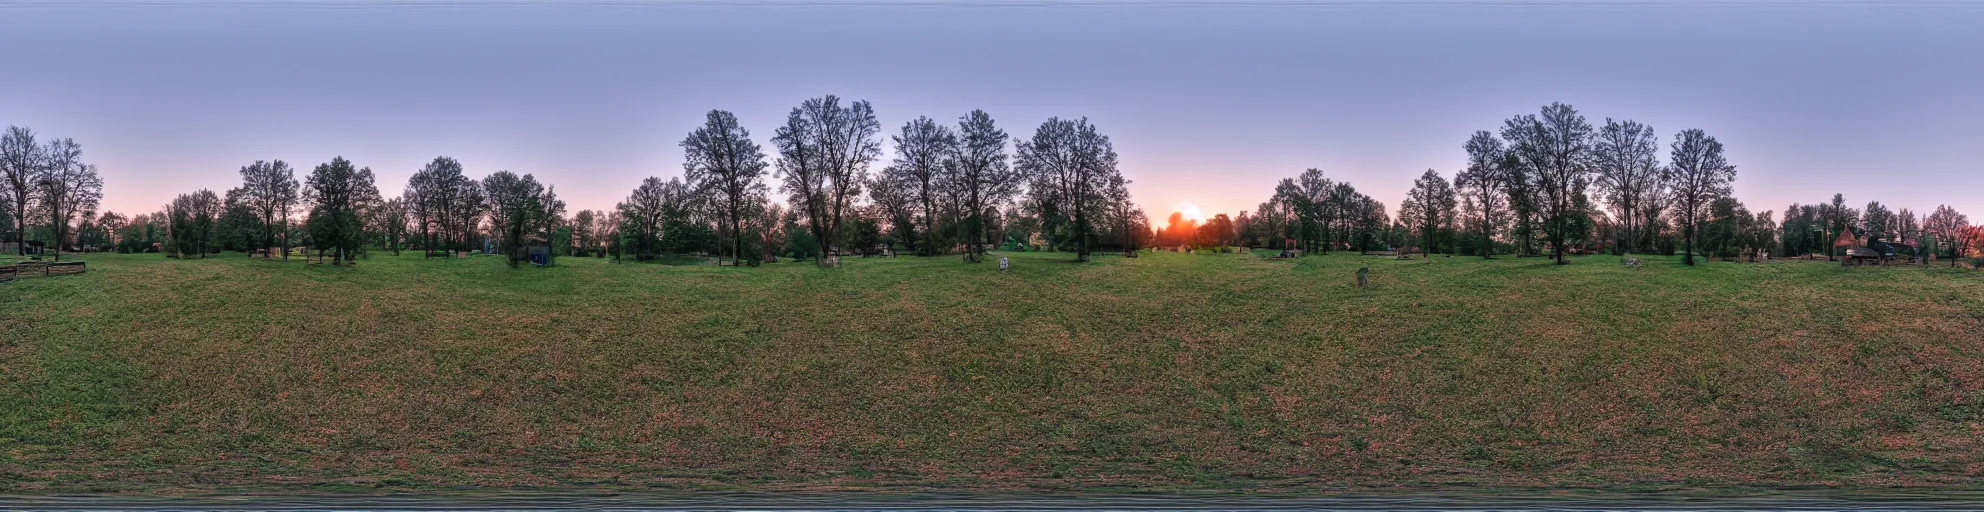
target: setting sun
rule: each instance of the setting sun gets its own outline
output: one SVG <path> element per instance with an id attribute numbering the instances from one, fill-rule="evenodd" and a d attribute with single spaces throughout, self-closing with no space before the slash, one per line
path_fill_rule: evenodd
<path id="1" fill-rule="evenodd" d="M 1182 202 L 1178 210 L 1182 214 L 1184 218 L 1197 222 L 1203 222 L 1207 219 L 1200 207 L 1194 203 L 1190 202 Z"/>

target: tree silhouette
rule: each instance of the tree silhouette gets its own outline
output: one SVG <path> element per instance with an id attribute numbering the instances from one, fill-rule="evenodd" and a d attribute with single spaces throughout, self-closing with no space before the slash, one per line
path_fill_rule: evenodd
<path id="1" fill-rule="evenodd" d="M 1961 256 L 1962 242 L 1965 237 L 1965 232 L 1970 227 L 1967 216 L 1947 205 L 1939 205 L 1928 217 L 1924 226 L 1925 231 L 1934 236 L 1938 246 L 1946 248 L 1950 254 L 1951 266 L 1954 267 Z"/>
<path id="2" fill-rule="evenodd" d="M 27 229 L 28 214 L 36 197 L 36 186 L 44 171 L 44 149 L 36 143 L 34 131 L 25 127 L 9 126 L 5 134 L 0 136 L 0 188 L 6 192 L 8 206 L 11 206 L 17 255 L 24 255 Z"/>
<path id="3" fill-rule="evenodd" d="M 1559 265 L 1568 262 L 1564 259 L 1566 240 L 1572 217 L 1578 214 L 1578 202 L 1589 182 L 1592 128 L 1576 110 L 1567 104 L 1553 103 L 1544 107 L 1539 115 L 1524 115 L 1509 119 L 1502 130 L 1502 136 L 1509 144 L 1509 154 L 1515 157 L 1520 174 L 1535 184 L 1535 205 L 1545 224 L 1545 231 L 1552 248 L 1552 255 Z"/>
<path id="4" fill-rule="evenodd" d="M 1479 216 L 1482 242 L 1481 255 L 1484 259 L 1492 258 L 1493 246 L 1494 221 L 1508 203 L 1507 180 L 1507 170 L 1502 167 L 1504 149 L 1502 142 L 1488 131 L 1476 131 L 1463 147 L 1469 155 L 1467 167 L 1455 176 L 1456 187 L 1477 212 Z"/>
<path id="5" fill-rule="evenodd" d="M 1018 168 L 1031 177 L 1037 190 L 1044 193 L 1040 199 L 1050 205 L 1053 213 L 1071 218 L 1078 261 L 1089 261 L 1093 231 L 1090 221 L 1106 206 L 1104 194 L 1112 177 L 1118 174 L 1118 157 L 1108 137 L 1100 134 L 1087 119 L 1069 120 L 1050 118 L 1037 129 L 1032 139 L 1018 142 Z"/>
<path id="6" fill-rule="evenodd" d="M 1694 265 L 1695 245 L 1699 226 L 1712 202 L 1729 194 L 1736 175 L 1736 168 L 1725 161 L 1722 144 L 1699 129 L 1689 129 L 1680 133 L 1671 145 L 1667 181 L 1672 184 L 1676 211 L 1685 242 L 1684 265 Z"/>
<path id="7" fill-rule="evenodd" d="M 879 156 L 878 125 L 871 105 L 866 101 L 857 101 L 843 106 L 835 95 L 807 100 L 790 112 L 785 125 L 777 129 L 772 140 L 780 155 L 777 166 L 785 185 L 780 188 L 791 195 L 791 203 L 804 210 L 820 251 L 816 264 L 823 266 L 838 266 L 838 260 L 833 254 L 839 247 L 843 232 L 842 222 L 852 201 L 859 192 L 868 167 Z"/>
<path id="8" fill-rule="evenodd" d="M 922 235 L 925 241 L 918 249 L 918 255 L 933 256 L 937 249 L 936 226 L 938 199 L 945 194 L 941 189 L 950 186 L 951 172 L 956 168 L 955 163 L 958 141 L 956 135 L 948 128 L 926 117 L 919 117 L 903 125 L 900 134 L 892 137 L 895 148 L 895 161 L 883 171 L 896 176 L 888 180 L 908 187 L 905 191 L 911 196 L 924 224 Z"/>
<path id="9" fill-rule="evenodd" d="M 291 210 L 299 199 L 299 185 L 290 166 L 281 160 L 258 161 L 241 168 L 239 172 L 243 180 L 244 199 L 246 203 L 262 221 L 262 248 L 267 248 L 275 245 L 276 230 L 281 228 L 283 237 L 281 247 L 283 260 L 287 260 L 289 243 L 287 227 Z"/>
<path id="10" fill-rule="evenodd" d="M 1422 253 L 1428 260 L 1436 245 L 1435 236 L 1439 228 L 1454 216 L 1456 205 L 1455 195 L 1448 182 L 1432 169 L 1428 169 L 1415 183 L 1401 207 L 1401 220 L 1410 222 L 1415 229 L 1420 232 L 1423 243 Z"/>
<path id="11" fill-rule="evenodd" d="M 970 262 L 980 261 L 983 252 L 981 244 L 990 242 L 986 212 L 1009 201 L 1018 192 L 1021 180 L 1019 174 L 1009 165 L 1006 149 L 1007 133 L 997 127 L 991 117 L 982 110 L 975 110 L 960 119 L 958 128 L 957 171 L 954 178 L 959 191 L 964 218 L 961 224 L 967 246 L 964 258 Z"/>
<path id="12" fill-rule="evenodd" d="M 680 144 L 685 154 L 684 168 L 687 181 L 696 185 L 698 192 L 719 209 L 731 239 L 730 246 L 733 266 L 740 262 L 744 235 L 741 230 L 745 218 L 764 202 L 767 188 L 761 179 L 767 168 L 765 155 L 759 145 L 751 141 L 749 131 L 742 127 L 734 115 L 727 111 L 713 110 L 707 114 L 705 124 L 688 135 Z"/>
<path id="13" fill-rule="evenodd" d="M 363 241 L 362 236 L 363 223 L 358 211 L 367 189 L 372 187 L 373 178 L 370 168 L 357 168 L 341 157 L 334 157 L 330 162 L 316 166 L 305 181 L 304 196 L 311 206 L 308 224 L 313 244 L 318 250 L 330 250 L 333 254 L 332 265 L 338 265 L 352 261 Z"/>
<path id="14" fill-rule="evenodd" d="M 621 221 L 619 229 L 625 235 L 636 260 L 649 260 L 658 252 L 666 208 L 671 194 L 670 188 L 687 188 L 678 182 L 673 183 L 665 182 L 656 177 L 648 177 L 617 207 Z"/>
<path id="15" fill-rule="evenodd" d="M 1289 210 L 1293 219 L 1293 229 L 1299 248 L 1311 252 L 1319 250 L 1326 254 L 1328 250 L 1328 223 L 1325 219 L 1328 204 L 1335 190 L 1335 183 L 1324 176 L 1320 169 L 1309 168 L 1294 178 L 1285 178 L 1277 185 L 1274 198 Z"/>
<path id="16" fill-rule="evenodd" d="M 533 228 L 551 216 L 546 204 L 556 198 L 547 198 L 546 188 L 530 174 L 518 175 L 507 170 L 494 173 L 481 181 L 492 226 L 500 235 L 502 248 L 510 267 L 515 268 L 526 258 L 525 248 L 527 239 Z"/>
<path id="17" fill-rule="evenodd" d="M 35 185 L 38 202 L 37 206 L 54 236 L 54 259 L 59 260 L 62 246 L 68 240 L 72 230 L 71 222 L 79 216 L 94 212 L 102 196 L 102 182 L 95 165 L 83 163 L 81 146 L 70 138 L 51 140 L 45 151 L 44 167 Z"/>
<path id="18" fill-rule="evenodd" d="M 1633 121 L 1616 121 L 1608 118 L 1605 125 L 1598 131 L 1594 154 L 1596 173 L 1596 184 L 1615 213 L 1624 224 L 1623 242 L 1618 250 L 1628 254 L 1634 252 L 1640 229 L 1650 223 L 1651 219 L 1642 218 L 1645 211 L 1644 206 L 1651 198 L 1660 196 L 1666 187 L 1665 175 L 1658 162 L 1658 143 L 1652 127 Z"/>

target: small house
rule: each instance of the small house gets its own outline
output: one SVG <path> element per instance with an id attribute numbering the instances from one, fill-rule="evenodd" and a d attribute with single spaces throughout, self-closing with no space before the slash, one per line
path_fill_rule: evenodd
<path id="1" fill-rule="evenodd" d="M 1841 254 L 1844 250 L 1863 246 L 1860 240 L 1850 229 L 1842 232 L 1832 245 L 1834 255 Z"/>

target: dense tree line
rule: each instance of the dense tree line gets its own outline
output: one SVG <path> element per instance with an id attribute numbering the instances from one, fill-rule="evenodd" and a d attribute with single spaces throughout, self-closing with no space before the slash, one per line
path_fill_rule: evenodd
<path id="1" fill-rule="evenodd" d="M 382 197 L 370 170 L 337 156 L 301 176 L 284 160 L 259 160 L 240 167 L 241 186 L 219 193 L 203 189 L 179 195 L 155 212 L 130 216 L 96 211 L 103 183 L 72 139 L 41 141 L 27 128 L 8 127 L 0 150 L 0 237 L 23 253 L 30 239 L 62 250 L 156 251 L 186 259 L 233 250 L 288 259 L 294 247 L 312 250 L 334 266 L 359 261 L 371 250 L 419 249 L 428 258 L 489 252 L 516 266 L 535 254 L 649 260 L 679 255 L 714 256 L 720 264 L 753 265 L 783 257 L 834 267 L 844 255 L 892 254 L 899 248 L 920 256 L 955 254 L 975 263 L 990 246 L 1068 251 L 1085 261 L 1098 249 L 1133 251 L 1145 246 L 1260 247 L 1305 252 L 1410 250 L 1421 254 L 1547 256 L 1561 263 L 1569 253 L 1680 254 L 1688 265 L 1700 257 L 1837 256 L 1848 246 L 1890 248 L 1914 257 L 1956 260 L 1978 254 L 1984 231 L 1947 204 L 1926 214 L 1873 202 L 1853 208 L 1840 193 L 1825 201 L 1754 213 L 1732 195 L 1737 173 L 1721 142 L 1700 129 L 1681 130 L 1664 149 L 1653 126 L 1609 118 L 1595 127 L 1570 105 L 1558 103 L 1504 120 L 1498 130 L 1477 130 L 1464 141 L 1465 164 L 1449 178 L 1431 168 L 1420 174 L 1395 210 L 1315 168 L 1281 180 L 1254 211 L 1192 220 L 1176 214 L 1155 230 L 1131 198 L 1111 140 L 1085 118 L 1048 118 L 1026 136 L 1011 136 L 984 111 L 970 111 L 952 123 L 919 115 L 885 138 L 872 104 L 829 96 L 808 99 L 791 110 L 769 139 L 770 155 L 732 113 L 715 109 L 679 143 L 685 155 L 681 177 L 645 179 L 613 208 L 567 213 L 553 186 L 527 174 L 497 171 L 475 179 L 458 160 L 440 155 L 413 173 L 400 197 Z M 873 171 L 884 143 L 892 145 L 892 158 Z M 782 204 L 771 200 L 773 186 L 786 197 Z"/>
<path id="2" fill-rule="evenodd" d="M 1011 139 L 983 110 L 967 113 L 953 126 L 925 116 L 912 119 L 889 138 L 895 158 L 872 173 L 884 139 L 870 103 L 828 96 L 807 100 L 792 110 L 770 140 L 775 155 L 767 156 L 731 112 L 713 111 L 683 141 L 685 174 L 680 178 L 648 177 L 615 207 L 618 230 L 588 235 L 594 250 L 604 244 L 615 256 L 623 251 L 642 261 L 672 254 L 729 254 L 733 264 L 753 264 L 782 256 L 834 266 L 842 255 L 867 256 L 891 252 L 898 246 L 923 257 L 955 253 L 974 263 L 999 234 L 1021 245 L 1038 234 L 1050 248 L 1071 251 L 1084 260 L 1098 247 L 1132 247 L 1149 238 L 1143 212 L 1131 202 L 1111 141 L 1086 120 L 1048 119 L 1030 139 Z M 769 202 L 767 169 L 787 198 L 784 206 Z M 600 214 L 586 215 L 596 224 Z"/>
<path id="3" fill-rule="evenodd" d="M 1269 200 L 1260 204 L 1250 216 L 1243 213 L 1234 223 L 1240 245 L 1321 253 L 1331 250 L 1370 250 L 1390 246 L 1395 243 L 1390 218 L 1383 204 L 1358 191 L 1349 182 L 1338 182 L 1326 177 L 1321 169 L 1310 168 L 1294 177 L 1281 180 Z"/>
<path id="4" fill-rule="evenodd" d="M 1269 200 L 1234 224 L 1233 242 L 1254 247 L 1289 248 L 1313 253 L 1339 249 L 1407 249 L 1491 257 L 1495 254 L 1546 255 L 1561 262 L 1565 254 L 1590 252 L 1680 254 L 1688 265 L 1703 255 L 1726 258 L 1821 254 L 1834 258 L 1850 245 L 1898 248 L 1901 254 L 1958 259 L 1976 254 L 1984 233 L 1947 204 L 1924 216 L 1903 208 L 1895 212 L 1875 201 L 1860 209 L 1848 207 L 1840 194 L 1827 203 L 1792 205 L 1781 214 L 1770 210 L 1753 213 L 1732 195 L 1737 172 L 1719 141 L 1700 129 L 1679 131 L 1663 155 L 1655 129 L 1637 121 L 1608 119 L 1596 129 L 1571 106 L 1553 102 L 1538 113 L 1509 117 L 1498 132 L 1476 131 L 1464 142 L 1465 165 L 1449 182 L 1431 169 L 1416 179 L 1393 220 L 1385 218 L 1383 206 L 1313 168 L 1279 182 Z M 1202 226 L 1174 216 L 1170 226 L 1159 232 L 1160 242 L 1169 245 L 1192 239 L 1204 244 L 1225 235 L 1193 232 L 1213 228 L 1211 221 Z"/>

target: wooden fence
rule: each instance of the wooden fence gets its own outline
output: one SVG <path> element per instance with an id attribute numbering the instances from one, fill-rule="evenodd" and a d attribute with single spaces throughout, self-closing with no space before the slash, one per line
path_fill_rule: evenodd
<path id="1" fill-rule="evenodd" d="M 35 276 L 39 277 L 80 274 L 86 272 L 86 263 L 79 261 L 72 262 L 27 262 L 10 265 L 0 265 L 0 282 L 11 281 L 20 277 Z"/>

